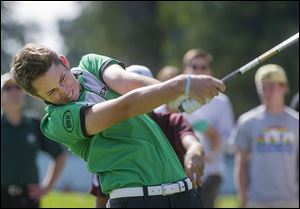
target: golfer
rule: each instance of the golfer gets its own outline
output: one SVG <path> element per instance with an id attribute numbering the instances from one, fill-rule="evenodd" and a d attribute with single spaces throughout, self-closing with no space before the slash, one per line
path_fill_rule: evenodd
<path id="1" fill-rule="evenodd" d="M 187 178 L 173 149 L 156 123 L 144 114 L 163 104 L 174 100 L 182 95 L 190 96 L 202 104 L 209 98 L 217 96 L 219 91 L 224 91 L 225 87 L 221 81 L 210 76 L 182 75 L 168 81 L 160 83 L 156 80 L 125 71 L 122 63 L 108 57 L 94 54 L 89 54 L 82 57 L 78 67 L 70 69 L 67 59 L 63 55 L 59 56 L 49 48 L 33 44 L 25 46 L 13 59 L 11 71 L 18 85 L 34 97 L 43 100 L 47 103 L 46 114 L 41 123 L 41 128 L 44 134 L 49 138 L 65 145 L 75 154 L 85 160 L 89 171 L 100 175 L 100 182 L 104 193 L 108 193 L 110 198 L 108 203 L 108 207 L 199 207 L 199 197 L 193 189 L 192 182 Z"/>

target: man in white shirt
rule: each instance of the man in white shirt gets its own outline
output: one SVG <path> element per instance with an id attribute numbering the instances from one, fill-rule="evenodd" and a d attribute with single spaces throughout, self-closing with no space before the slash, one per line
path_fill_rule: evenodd
<path id="1" fill-rule="evenodd" d="M 224 94 L 220 94 L 208 103 L 190 115 L 184 114 L 193 127 L 194 130 L 204 147 L 206 158 L 205 168 L 202 187 L 204 208 L 214 208 L 214 203 L 223 180 L 223 172 L 225 166 L 224 157 L 224 149 L 228 139 L 234 123 L 232 107 L 229 98 Z M 191 49 L 184 55 L 183 62 L 183 74 L 206 75 L 212 75 L 212 65 L 213 57 L 206 51 L 199 49 Z"/>

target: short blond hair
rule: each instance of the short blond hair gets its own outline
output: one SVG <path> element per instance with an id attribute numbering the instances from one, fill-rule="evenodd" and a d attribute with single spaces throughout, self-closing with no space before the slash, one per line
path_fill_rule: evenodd
<path id="1" fill-rule="evenodd" d="M 287 84 L 288 86 L 288 80 L 284 69 L 280 66 L 276 64 L 266 64 L 268 65 L 264 65 L 258 69 L 255 75 L 255 82 L 257 87 L 261 87 L 263 81 L 277 82 Z"/>

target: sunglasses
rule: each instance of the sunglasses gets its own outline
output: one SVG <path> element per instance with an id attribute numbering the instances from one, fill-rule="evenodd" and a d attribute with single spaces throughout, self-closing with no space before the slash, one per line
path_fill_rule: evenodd
<path id="1" fill-rule="evenodd" d="M 8 91 L 10 91 L 14 89 L 15 90 L 21 90 L 21 88 L 19 86 L 15 85 L 11 85 L 9 86 L 5 86 L 4 85 L 3 90 Z"/>
<path id="2" fill-rule="evenodd" d="M 193 64 L 190 66 L 194 69 L 192 70 L 200 70 L 204 71 L 209 69 L 210 68 L 209 65 L 201 65 Z"/>

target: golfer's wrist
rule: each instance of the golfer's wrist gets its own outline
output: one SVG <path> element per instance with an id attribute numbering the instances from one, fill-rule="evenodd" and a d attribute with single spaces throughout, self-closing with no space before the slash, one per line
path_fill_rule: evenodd
<path id="1" fill-rule="evenodd" d="M 188 74 L 186 78 L 185 89 L 185 96 L 189 97 L 190 95 L 191 79 L 192 81 L 191 75 Z"/>
<path id="2" fill-rule="evenodd" d="M 176 95 L 177 97 L 185 94 L 185 90 L 187 75 L 180 75 L 172 79 L 173 80 L 172 82 L 174 85 L 173 84 L 171 88 L 173 88 L 173 92 L 176 92 Z"/>

